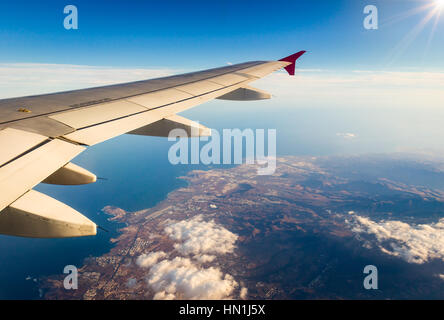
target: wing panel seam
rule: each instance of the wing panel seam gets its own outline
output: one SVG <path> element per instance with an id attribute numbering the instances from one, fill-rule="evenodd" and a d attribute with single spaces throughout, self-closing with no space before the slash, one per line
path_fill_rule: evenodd
<path id="1" fill-rule="evenodd" d="M 52 141 L 54 139 L 49 138 L 45 140 L 29 149 L 16 156 L 10 160 L 0 165 L 0 169 L 1 168 L 13 162 L 31 152 Z"/>
<path id="2" fill-rule="evenodd" d="M 124 116 L 109 120 L 79 128 L 76 131 L 85 129 L 97 126 L 103 124 L 108 123 L 126 118 L 144 113 L 154 110 L 155 110 L 169 106 L 194 99 L 222 90 L 235 86 L 236 86 L 244 82 L 249 82 L 252 80 L 245 80 L 225 87 L 210 91 L 206 92 L 202 94 L 187 98 L 163 105 L 142 111 Z M 178 89 L 174 89 L 180 91 L 182 91 Z M 134 102 L 128 101 L 129 102 L 133 103 Z"/>

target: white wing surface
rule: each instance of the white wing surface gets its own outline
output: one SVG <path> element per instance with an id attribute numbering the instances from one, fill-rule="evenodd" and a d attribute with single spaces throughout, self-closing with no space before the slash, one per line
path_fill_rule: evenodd
<path id="1" fill-rule="evenodd" d="M 154 136 L 166 136 L 172 128 L 181 128 L 189 131 L 193 127 L 198 127 L 200 135 L 209 135 L 210 129 L 175 114 L 213 99 L 238 100 L 252 100 L 267 99 L 271 96 L 263 91 L 249 87 L 250 83 L 284 67 L 293 76 L 295 62 L 306 51 L 302 51 L 279 61 L 257 61 L 169 77 L 101 87 L 50 94 L 0 100 L 0 233 L 18 236 L 51 238 L 96 235 L 96 225 L 77 211 L 58 201 L 32 189 L 41 182 L 54 184 L 69 185 L 89 183 L 97 181 L 95 175 L 69 162 L 88 147 L 125 133 L 129 133 Z"/>

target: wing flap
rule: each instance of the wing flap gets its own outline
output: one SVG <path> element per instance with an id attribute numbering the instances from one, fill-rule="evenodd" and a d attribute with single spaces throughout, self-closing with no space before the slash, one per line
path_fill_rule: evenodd
<path id="1" fill-rule="evenodd" d="M 32 149 L 13 161 L 0 167 L 0 188 L 1 192 L 0 203 L 0 211 L 6 207 L 53 173 L 66 164 L 73 158 L 83 151 L 85 147 L 66 142 L 58 139 L 51 140 L 46 140 L 36 148 Z"/>
<path id="2" fill-rule="evenodd" d="M 211 81 L 206 80 L 204 81 L 200 81 L 193 83 L 176 87 L 175 89 L 188 93 L 194 96 L 198 96 L 203 94 L 221 89 L 225 87 L 225 86 L 216 83 Z"/>
<path id="3" fill-rule="evenodd" d="M 62 123 L 52 119 L 48 117 L 38 117 L 26 119 L 11 123 L 9 126 L 10 128 L 14 128 L 19 130 L 32 132 L 46 137 L 59 137 L 65 134 L 75 131 L 75 129 Z"/>
<path id="4" fill-rule="evenodd" d="M 167 90 L 162 90 L 155 92 L 128 98 L 126 100 L 139 105 L 143 106 L 148 109 L 152 109 L 161 106 L 170 104 L 179 101 L 188 99 L 193 97 L 193 95 L 174 89 L 165 89 Z"/>
<path id="5" fill-rule="evenodd" d="M 78 143 L 91 146 L 136 129 L 159 120 L 160 120 L 164 117 L 160 114 L 146 111 L 145 112 L 115 120 L 81 129 L 64 136 L 65 138 Z"/>
<path id="6" fill-rule="evenodd" d="M 7 128 L 0 131 L 0 144 L 1 148 L 0 157 L 0 167 L 9 161 L 17 157 L 32 148 L 46 140 L 47 140 L 47 137 L 29 132 L 15 129 L 11 128 Z"/>
<path id="7" fill-rule="evenodd" d="M 250 79 L 251 78 L 246 75 L 237 74 L 235 73 L 231 73 L 233 74 L 228 74 L 212 78 L 211 81 L 221 85 L 223 86 L 227 86 L 242 82 L 243 82 Z"/>
<path id="8" fill-rule="evenodd" d="M 60 113 L 49 117 L 76 129 L 78 129 L 105 122 L 148 110 L 145 107 L 123 100 L 102 104 L 96 106 Z"/>

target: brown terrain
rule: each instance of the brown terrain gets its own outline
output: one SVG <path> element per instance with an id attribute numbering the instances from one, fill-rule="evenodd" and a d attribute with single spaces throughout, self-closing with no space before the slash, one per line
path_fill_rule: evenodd
<path id="1" fill-rule="evenodd" d="M 388 201 L 383 192 L 393 193 L 404 199 L 432 199 L 438 203 L 443 202 L 443 192 L 426 188 L 414 187 L 384 178 L 371 183 L 382 190 L 370 195 L 358 185 L 350 184 L 350 180 L 333 175 L 324 168 L 318 165 L 315 158 L 287 157 L 278 159 L 277 172 L 271 176 L 257 176 L 255 166 L 243 165 L 227 170 L 191 171 L 185 178 L 189 186 L 171 192 L 166 199 L 154 207 L 134 212 L 128 212 L 121 208 L 107 207 L 103 209 L 112 219 L 126 224 L 118 238 L 112 240 L 116 245 L 104 256 L 87 258 L 79 270 L 79 290 L 68 291 L 63 288 L 63 275 L 45 278 L 42 285 L 46 299 L 152 299 L 155 291 L 145 282 L 147 270 L 138 266 L 135 262 L 140 255 L 160 251 L 168 253 L 172 259 L 178 254 L 173 240 L 164 233 L 165 225 L 170 221 L 186 221 L 200 214 L 206 221 L 213 220 L 238 236 L 234 251 L 202 265 L 206 267 L 217 266 L 223 273 L 228 273 L 243 287 L 248 289 L 247 299 L 339 298 L 369 298 L 374 297 L 361 289 L 362 277 L 362 266 L 369 258 L 376 259 L 374 254 L 366 254 L 344 222 L 349 210 L 358 210 L 368 213 L 384 211 L 377 209 L 394 203 L 399 200 Z M 349 265 L 358 264 L 357 274 L 352 274 Z"/>

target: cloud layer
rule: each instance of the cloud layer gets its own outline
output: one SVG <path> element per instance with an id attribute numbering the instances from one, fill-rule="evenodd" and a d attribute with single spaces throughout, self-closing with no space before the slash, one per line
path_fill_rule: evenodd
<path id="1" fill-rule="evenodd" d="M 151 267 L 157 263 L 160 260 L 168 256 L 167 255 L 166 253 L 162 251 L 157 251 L 159 252 L 152 252 L 148 254 L 143 254 L 137 258 L 136 263 L 139 266 L 143 268 L 147 268 Z"/>
<path id="2" fill-rule="evenodd" d="M 225 254 L 233 252 L 234 246 L 238 236 L 232 233 L 223 227 L 218 225 L 212 220 L 208 222 L 203 221 L 203 217 L 199 215 L 190 220 L 170 224 L 165 229 L 165 233 L 172 239 L 180 242 L 175 245 L 175 249 L 182 254 L 187 255 L 191 254 L 196 255 L 204 255 Z"/>
<path id="3" fill-rule="evenodd" d="M 359 234 L 371 234 L 375 236 L 376 242 L 376 246 L 386 253 L 401 258 L 410 263 L 422 264 L 434 259 L 438 259 L 444 261 L 444 218 L 437 223 L 427 224 L 412 225 L 399 221 L 386 221 L 376 222 L 364 217 L 354 215 L 347 221 L 351 227 L 352 231 Z M 368 248 L 369 243 L 365 242 Z"/>
<path id="4" fill-rule="evenodd" d="M 282 101 L 288 101 L 293 106 L 344 106 L 385 107 L 389 106 L 412 107 L 440 107 L 444 98 L 444 72 L 401 71 L 382 71 L 362 70 L 346 71 L 311 69 L 298 69 L 297 77 L 289 77 L 284 73 L 276 73 L 256 82 L 255 85 L 280 97 Z M 0 64 L 0 99 L 10 97 L 53 92 L 119 83 L 159 77 L 185 72 L 191 70 L 177 70 L 157 68 L 123 68 L 54 64 L 16 63 L 14 64 Z"/>
<path id="5" fill-rule="evenodd" d="M 166 76 L 179 72 L 179 70 L 159 69 L 102 67 L 75 65 L 51 64 L 19 63 L 14 64 L 0 64 L 0 99 L 21 96 L 47 93 L 78 89 L 141 80 Z"/>
<path id="6" fill-rule="evenodd" d="M 171 260 L 164 260 L 154 265 L 150 270 L 147 278 L 147 282 L 155 292 L 154 299 L 189 299 L 193 300 L 198 299 L 228 299 L 238 285 L 236 281 L 228 274 L 224 275 L 219 269 L 213 267 L 207 268 L 203 268 L 190 259 L 181 257 L 177 257 Z"/>
<path id="7" fill-rule="evenodd" d="M 348 107 L 370 107 L 374 108 L 381 107 L 422 107 L 441 107 L 444 99 L 444 72 L 386 71 L 358 70 L 350 71 L 298 69 L 296 77 L 289 77 L 284 73 L 277 73 L 255 82 L 255 86 L 273 93 L 291 106 Z"/>
<path id="8" fill-rule="evenodd" d="M 357 135 L 353 133 L 337 133 L 336 135 L 339 137 L 341 137 L 345 139 L 349 139 L 347 140 L 353 139 L 357 137 Z"/>
<path id="9" fill-rule="evenodd" d="M 146 279 L 148 285 L 154 292 L 154 299 L 229 299 L 233 297 L 239 285 L 230 274 L 225 274 L 216 266 L 207 267 L 207 264 L 215 261 L 218 256 L 234 252 L 237 236 L 214 221 L 206 221 L 199 215 L 189 220 L 183 221 L 173 221 L 166 225 L 164 232 L 174 241 L 175 255 L 180 255 L 169 259 L 167 253 L 160 251 L 143 254 L 137 258 L 136 263 L 140 267 L 149 269 Z M 247 296 L 247 288 L 239 288 L 238 296 L 243 299 Z"/>

